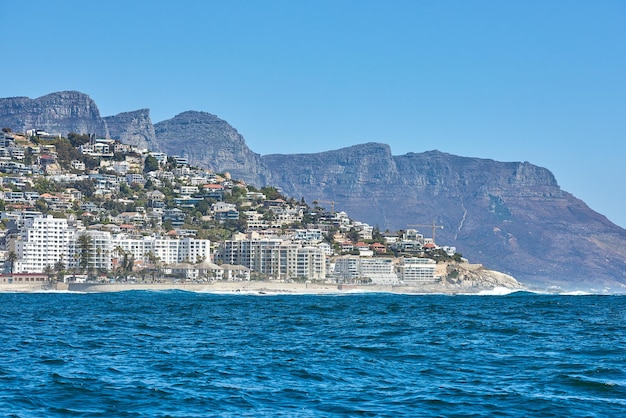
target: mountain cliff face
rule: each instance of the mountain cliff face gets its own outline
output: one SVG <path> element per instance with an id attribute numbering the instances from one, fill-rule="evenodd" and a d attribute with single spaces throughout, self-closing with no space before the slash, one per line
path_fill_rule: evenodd
<path id="1" fill-rule="evenodd" d="M 233 178 L 241 179 L 249 183 L 258 184 L 265 183 L 266 172 L 264 168 L 259 155 L 252 152 L 247 146 L 242 136 L 226 122 L 207 112 L 186 111 L 171 119 L 155 124 L 155 130 L 157 141 L 156 148 L 171 155 L 187 156 L 191 165 L 208 168 L 218 172 L 229 172 Z"/>
<path id="2" fill-rule="evenodd" d="M 626 231 L 618 227 L 571 195 L 561 190 L 553 176 L 548 170 L 528 163 L 505 163 L 482 159 L 460 157 L 435 151 L 394 157 L 386 144 L 366 144 L 339 150 L 309 155 L 268 155 L 262 157 L 266 166 L 271 168 L 270 183 L 279 185 L 287 195 L 313 200 L 335 201 L 335 210 L 345 210 L 353 217 L 389 230 L 415 228 L 427 236 L 432 236 L 431 228 L 410 226 L 431 224 L 433 220 L 445 228 L 436 230 L 436 242 L 453 246 L 471 260 L 511 275 L 526 283 L 571 288 L 575 285 L 600 288 L 604 286 L 621 288 L 626 270 Z"/>
<path id="3" fill-rule="evenodd" d="M 617 291 L 626 290 L 626 232 L 559 187 L 553 175 L 547 169 L 520 162 L 506 163 L 483 159 L 460 157 L 435 151 L 393 156 L 389 145 L 372 143 L 314 154 L 274 155 L 261 156 L 251 151 L 240 134 L 226 122 L 209 113 L 188 111 L 153 126 L 147 109 L 101 118 L 94 101 L 80 92 L 59 92 L 35 99 L 21 97 L 0 99 L 0 125 L 18 131 L 36 128 L 65 136 L 68 132 L 95 133 L 175 155 L 187 156 L 191 164 L 224 172 L 257 186 L 272 185 L 280 187 L 286 195 L 299 199 L 303 197 L 310 203 L 315 200 L 334 201 L 336 210 L 345 210 L 354 219 L 362 220 L 383 230 L 416 228 L 426 236 L 432 236 L 431 228 L 411 224 L 426 225 L 435 222 L 445 228 L 436 230 L 436 243 L 454 246 L 473 262 L 510 274 L 526 284 L 551 285 L 572 288 L 579 286 L 598 289 L 608 286 Z"/>
<path id="4" fill-rule="evenodd" d="M 106 124 L 100 116 L 99 111 L 94 101 L 88 96 L 82 93 L 74 91 L 66 91 L 49 94 L 32 100 L 26 97 L 0 98 L 0 123 L 3 127 L 10 127 L 13 131 L 22 132 L 31 129 L 41 129 L 51 134 L 67 136 L 68 132 L 89 133 L 95 133 L 99 136 L 108 137 L 108 132 Z"/>
<path id="5" fill-rule="evenodd" d="M 156 142 L 155 130 L 149 115 L 149 109 L 143 109 L 135 111 L 126 112 L 113 116 L 105 117 L 104 120 L 108 128 L 110 137 L 124 143 L 134 145 L 142 148 L 151 149 L 155 148 Z"/>

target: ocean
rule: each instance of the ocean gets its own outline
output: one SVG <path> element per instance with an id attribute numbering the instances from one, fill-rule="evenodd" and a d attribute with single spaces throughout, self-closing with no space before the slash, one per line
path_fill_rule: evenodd
<path id="1" fill-rule="evenodd" d="M 49 293 L 0 293 L 0 415 L 11 417 L 145 417 L 284 416 L 292 417 L 393 416 L 605 417 L 626 415 L 626 296 L 567 295 L 543 295 L 521 292 L 497 296 L 402 295 L 390 294 L 294 295 L 223 295 L 174 291 L 133 291 L 107 294 Z"/>

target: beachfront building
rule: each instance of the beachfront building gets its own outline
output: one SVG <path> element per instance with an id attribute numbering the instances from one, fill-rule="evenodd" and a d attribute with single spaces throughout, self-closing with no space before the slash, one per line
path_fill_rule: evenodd
<path id="1" fill-rule="evenodd" d="M 354 281 L 371 280 L 371 284 L 392 285 L 400 283 L 395 272 L 395 267 L 391 258 L 361 258 L 357 256 L 345 256 L 339 258 L 335 261 L 334 272 L 335 277 L 344 281 Z"/>
<path id="2" fill-rule="evenodd" d="M 373 284 L 398 284 L 399 282 L 398 277 L 395 271 L 395 267 L 391 258 L 360 258 L 360 272 L 363 277 L 370 278 Z"/>
<path id="3" fill-rule="evenodd" d="M 282 279 L 304 278 L 312 280 L 321 280 L 325 278 L 326 272 L 326 257 L 323 251 L 316 247 L 304 247 L 299 244 L 286 242 L 280 239 L 260 239 L 256 240 L 231 240 L 223 242 L 220 252 L 220 258 L 223 263 L 244 266 L 252 271 L 271 278 Z"/>
<path id="4" fill-rule="evenodd" d="M 67 219 L 57 218 L 47 215 L 23 219 L 23 228 L 11 245 L 16 257 L 14 273 L 43 272 L 47 266 L 53 267 L 60 261 L 69 269 L 111 270 L 124 255 L 131 256 L 135 261 L 146 263 L 156 260 L 163 264 L 175 264 L 183 262 L 195 263 L 210 259 L 210 240 L 191 238 L 173 239 L 154 236 L 133 237 L 126 234 L 113 235 L 107 231 L 103 231 L 78 229 L 74 226 L 70 226 Z M 83 235 L 88 237 L 87 243 L 81 244 L 79 238 Z M 88 255 L 85 260 L 84 251 L 87 251 Z"/>
<path id="5" fill-rule="evenodd" d="M 110 232 L 101 231 L 79 231 L 74 235 L 76 239 L 72 240 L 68 243 L 68 262 L 67 266 L 71 269 L 78 269 L 85 268 L 89 271 L 104 270 L 111 270 L 112 266 L 113 243 Z M 88 255 L 83 262 L 82 254 L 83 250 L 80 241 L 80 237 L 84 235 L 89 238 L 85 250 Z"/>
<path id="6" fill-rule="evenodd" d="M 118 234 L 113 239 L 113 245 L 114 253 L 124 254 L 132 256 L 135 261 L 150 262 L 151 257 L 166 265 L 185 262 L 194 263 L 210 259 L 210 240 L 192 238 L 188 237 L 181 239 L 171 239 L 152 236 L 134 237 L 130 237 L 124 234 Z"/>
<path id="7" fill-rule="evenodd" d="M 200 277 L 208 278 L 212 280 L 235 281 L 250 281 L 250 270 L 244 266 L 224 264 L 218 265 L 206 261 L 195 266 L 199 269 Z"/>
<path id="8" fill-rule="evenodd" d="M 421 258 L 414 257 L 410 258 L 403 258 L 397 268 L 399 273 L 400 280 L 409 285 L 416 285 L 428 283 L 433 283 L 439 280 L 439 278 L 435 276 L 436 264 L 434 260 L 427 258 Z"/>
<path id="9" fill-rule="evenodd" d="M 226 264 L 241 265 L 250 269 L 251 271 L 271 277 L 279 277 L 279 272 L 278 267 L 279 263 L 278 256 L 278 249 L 283 241 L 279 239 L 262 239 L 260 240 L 229 240 L 224 242 L 221 247 L 220 256 L 222 262 Z"/>
<path id="10" fill-rule="evenodd" d="M 296 244 L 283 244 L 280 248 L 280 270 L 281 278 L 297 278 L 313 280 L 321 280 L 325 279 L 326 273 L 326 258 L 324 252 L 320 249 L 316 247 L 302 247 Z"/>
<path id="11" fill-rule="evenodd" d="M 60 261 L 67 265 L 69 260 L 68 253 L 69 243 L 75 239 L 76 230 L 73 228 L 69 228 L 67 219 L 61 218 L 54 218 L 50 215 L 25 218 L 22 230 L 13 244 L 15 253 L 17 258 L 14 267 L 14 273 L 33 272 L 43 272 L 47 266 L 54 267 L 55 264 Z"/>

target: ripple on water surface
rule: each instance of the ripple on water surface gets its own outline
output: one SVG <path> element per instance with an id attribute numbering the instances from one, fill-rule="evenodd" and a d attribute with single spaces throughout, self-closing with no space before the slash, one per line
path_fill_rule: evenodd
<path id="1" fill-rule="evenodd" d="M 448 416 L 453 415 L 498 416 L 616 416 L 626 411 L 625 296 L 567 296 L 516 294 L 501 296 L 384 295 L 282 296 L 219 295 L 179 292 L 127 292 L 114 294 L 0 294 L 1 345 L 4 359 L 0 365 L 0 414 L 20 416 L 142 416 L 271 415 L 297 416 L 394 415 Z"/>

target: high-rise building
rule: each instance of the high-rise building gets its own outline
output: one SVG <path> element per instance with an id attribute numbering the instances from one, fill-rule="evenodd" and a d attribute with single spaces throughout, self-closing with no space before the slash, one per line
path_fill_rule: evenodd
<path id="1" fill-rule="evenodd" d="M 25 219 L 23 228 L 17 239 L 14 242 L 14 250 L 17 257 L 15 265 L 14 272 L 18 273 L 25 272 L 41 272 L 48 266 L 53 267 L 57 262 L 61 261 L 67 266 L 69 262 L 69 243 L 75 239 L 76 229 L 68 227 L 67 219 L 61 218 L 54 218 L 50 215 Z"/>
<path id="2" fill-rule="evenodd" d="M 431 283 L 436 281 L 439 279 L 435 276 L 436 264 L 434 260 L 427 258 L 421 258 L 414 257 L 410 258 L 403 258 L 398 267 L 400 279 L 407 284 L 418 284 Z"/>
<path id="3" fill-rule="evenodd" d="M 285 279 L 304 278 L 314 280 L 326 279 L 326 257 L 323 251 L 316 247 L 303 247 L 299 244 L 286 242 L 279 239 L 261 239 L 259 240 L 231 240 L 223 242 L 220 253 L 220 258 L 225 264 L 242 265 L 257 273 L 276 279 Z"/>

